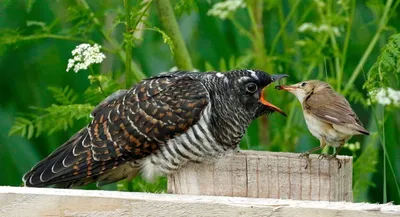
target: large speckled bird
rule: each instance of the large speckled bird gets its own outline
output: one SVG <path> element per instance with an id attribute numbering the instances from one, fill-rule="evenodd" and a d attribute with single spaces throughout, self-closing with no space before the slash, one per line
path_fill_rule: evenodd
<path id="1" fill-rule="evenodd" d="M 202 162 L 216 159 L 224 154 L 231 153 L 236 149 L 249 124 L 259 116 L 275 111 L 285 114 L 279 108 L 266 101 L 263 97 L 264 88 L 273 82 L 288 75 L 270 75 L 260 70 L 234 70 L 226 73 L 212 72 L 205 73 L 180 71 L 161 75 L 144 80 L 129 90 L 121 90 L 108 97 L 95 108 L 91 114 L 94 118 L 89 125 L 79 131 L 65 143 L 36 165 L 24 175 L 23 180 L 25 186 L 36 187 L 54 186 L 65 188 L 84 185 L 95 182 L 99 186 L 125 179 L 133 178 L 140 172 L 145 179 L 151 180 L 156 176 L 173 173 L 190 162 Z"/>

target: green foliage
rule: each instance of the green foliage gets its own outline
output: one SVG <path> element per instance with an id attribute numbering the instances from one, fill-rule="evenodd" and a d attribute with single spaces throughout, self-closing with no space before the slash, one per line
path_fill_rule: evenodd
<path id="1" fill-rule="evenodd" d="M 34 108 L 36 112 L 28 115 L 27 114 L 28 118 L 20 117 L 16 118 L 16 120 L 9 133 L 9 135 L 14 135 L 18 134 L 23 137 L 30 139 L 34 136 L 37 137 L 43 133 L 46 133 L 46 135 L 50 135 L 57 131 L 64 131 L 73 126 L 73 124 L 76 120 L 85 119 L 88 121 L 90 112 L 95 108 L 89 104 L 81 104 L 59 105 L 52 105 L 44 109 Z"/>
<path id="2" fill-rule="evenodd" d="M 85 102 L 90 103 L 94 105 L 102 101 L 102 100 L 116 91 L 120 89 L 124 89 L 122 84 L 117 82 L 113 79 L 110 77 L 106 75 L 89 75 L 88 78 L 90 82 L 91 85 L 85 90 L 84 94 Z"/>
<path id="3" fill-rule="evenodd" d="M 49 87 L 48 90 L 52 92 L 53 96 L 57 102 L 61 104 L 61 105 L 65 105 L 74 104 L 76 101 L 78 97 L 73 90 L 69 88 L 69 86 L 64 87 L 66 88 L 53 87 Z"/>
<path id="4" fill-rule="evenodd" d="M 166 177 L 159 177 L 154 180 L 151 184 L 140 176 L 136 176 L 131 182 L 126 181 L 122 181 L 117 184 L 117 189 L 120 191 L 128 191 L 143 192 L 162 193 L 166 193 L 167 180 Z M 131 184 L 134 183 L 133 185 Z"/>
<path id="5" fill-rule="evenodd" d="M 353 177 L 354 182 L 353 185 L 353 191 L 356 196 L 370 187 L 375 187 L 375 185 L 373 181 L 369 177 L 371 173 L 375 173 L 376 172 L 376 168 L 378 156 L 378 152 L 372 145 L 368 145 L 362 152 L 360 156 L 356 158 L 356 160 L 353 165 L 353 172 L 354 170 Z M 378 135 L 373 135 L 376 136 Z"/>
<path id="6" fill-rule="evenodd" d="M 160 33 L 162 36 L 164 44 L 165 42 L 169 47 L 170 51 L 173 56 L 174 54 L 174 48 L 173 43 L 171 39 L 165 32 L 160 29 L 156 27 L 151 27 L 153 28 L 145 28 L 148 30 L 154 31 Z"/>
<path id="7" fill-rule="evenodd" d="M 208 71 L 229 71 L 234 69 L 247 68 L 251 65 L 250 63 L 254 60 L 254 56 L 251 52 L 247 55 L 238 57 L 231 56 L 227 62 L 225 59 L 221 59 L 219 60 L 219 64 L 217 67 L 213 67 L 210 63 L 206 62 L 205 63 L 205 70 Z"/>
<path id="8" fill-rule="evenodd" d="M 176 2 L 174 6 L 174 10 L 177 15 L 180 16 L 184 14 L 189 14 L 193 11 L 197 11 L 198 9 L 196 2 L 196 0 L 176 0 Z"/>
<path id="9" fill-rule="evenodd" d="M 399 86 L 400 62 L 400 34 L 396 34 L 391 36 L 388 42 L 382 49 L 381 53 L 378 57 L 377 60 L 371 68 L 368 73 L 367 80 L 364 85 L 364 88 L 370 91 L 379 88 L 386 87 L 394 85 Z"/>

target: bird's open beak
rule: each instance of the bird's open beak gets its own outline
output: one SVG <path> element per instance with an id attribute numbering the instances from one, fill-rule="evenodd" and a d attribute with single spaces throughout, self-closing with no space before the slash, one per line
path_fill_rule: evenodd
<path id="1" fill-rule="evenodd" d="M 260 101 L 263 105 L 267 106 L 273 110 L 280 113 L 286 117 L 287 115 L 278 107 L 270 103 L 264 99 L 264 88 L 263 90 L 262 88 L 260 97 Z M 272 82 L 278 81 L 279 80 L 285 77 L 288 77 L 288 75 L 284 74 L 276 74 L 278 75 L 273 75 L 271 76 Z"/>

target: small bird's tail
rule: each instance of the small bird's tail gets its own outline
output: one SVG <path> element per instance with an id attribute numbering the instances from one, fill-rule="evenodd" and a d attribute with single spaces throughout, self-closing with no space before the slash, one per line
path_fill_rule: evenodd
<path id="1" fill-rule="evenodd" d="M 369 131 L 363 127 L 362 123 L 357 119 L 356 121 L 358 122 L 355 124 L 351 124 L 349 127 L 353 129 L 361 134 L 368 135 L 370 135 Z"/>
<path id="2" fill-rule="evenodd" d="M 125 178 L 125 174 L 112 175 L 113 169 L 125 163 L 125 159 L 117 159 L 105 161 L 98 161 L 94 160 L 90 147 L 90 135 L 89 137 L 86 127 L 77 133 L 66 142 L 47 157 L 34 166 L 32 169 L 23 176 L 24 185 L 30 187 L 44 187 L 52 185 L 56 185 L 58 187 L 68 188 L 74 186 L 79 186 L 88 184 L 94 182 L 102 181 L 106 183 Z M 109 181 L 110 175 L 114 176 Z"/>

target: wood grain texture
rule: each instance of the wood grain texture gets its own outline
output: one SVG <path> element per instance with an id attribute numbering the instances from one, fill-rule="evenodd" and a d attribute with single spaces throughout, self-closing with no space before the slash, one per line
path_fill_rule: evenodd
<path id="1" fill-rule="evenodd" d="M 232 197 L 205 196 L 185 195 L 157 194 L 126 192 L 75 190 L 67 189 L 53 189 L 18 187 L 0 187 L 0 216 L 15 217 L 32 217 L 79 216 L 102 217 L 154 216 L 176 217 L 191 216 L 225 216 L 229 217 L 238 216 L 254 217 L 259 216 L 279 217 L 286 216 L 309 217 L 391 217 L 400 216 L 400 206 L 389 204 L 375 204 L 340 202 L 309 201 Z"/>
<path id="2" fill-rule="evenodd" d="M 310 155 L 310 162 L 306 170 L 307 159 L 300 159 L 298 153 L 284 153 L 253 151 L 241 151 L 239 153 L 225 157 L 212 164 L 189 164 L 178 172 L 168 177 L 168 192 L 176 194 L 230 196 L 261 198 L 291 199 L 300 200 L 329 201 L 353 201 L 352 182 L 352 157 L 348 156 L 338 156 L 342 165 L 340 169 L 337 160 L 318 159 L 318 155 Z"/>

